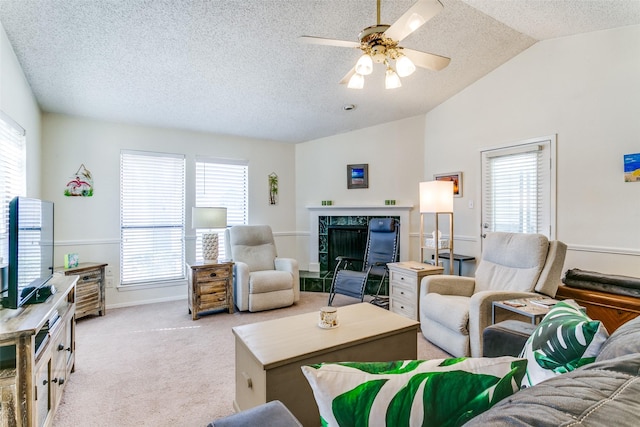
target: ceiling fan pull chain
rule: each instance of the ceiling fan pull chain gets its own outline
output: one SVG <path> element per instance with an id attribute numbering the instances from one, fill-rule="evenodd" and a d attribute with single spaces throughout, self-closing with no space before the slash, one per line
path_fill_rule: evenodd
<path id="1" fill-rule="evenodd" d="M 381 0 L 377 0 L 377 25 L 380 25 L 381 21 L 381 17 L 380 19 L 381 13 Z"/>

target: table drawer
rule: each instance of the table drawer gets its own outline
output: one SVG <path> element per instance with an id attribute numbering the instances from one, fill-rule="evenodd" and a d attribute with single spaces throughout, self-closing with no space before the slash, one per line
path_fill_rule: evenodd
<path id="1" fill-rule="evenodd" d="M 220 281 L 221 279 L 225 279 L 229 277 L 229 270 L 225 265 L 220 267 L 212 267 L 204 269 L 200 269 L 196 270 L 196 282 L 201 283 L 212 281 Z"/>
<path id="2" fill-rule="evenodd" d="M 398 298 L 408 300 L 414 300 L 417 298 L 415 286 L 410 285 L 406 283 L 391 282 L 390 287 L 390 295 L 394 298 Z"/>
<path id="3" fill-rule="evenodd" d="M 417 283 L 417 278 L 415 274 L 407 274 L 392 270 L 390 272 L 390 282 L 403 283 L 416 287 Z"/>
<path id="4" fill-rule="evenodd" d="M 79 280 L 78 278 L 77 286 L 81 286 L 85 283 L 96 282 L 100 281 L 102 278 L 102 270 L 100 269 L 95 269 L 97 270 L 88 271 L 83 273 L 79 275 Z"/>
<path id="5" fill-rule="evenodd" d="M 199 307 L 201 309 L 214 309 L 212 308 L 222 307 L 227 305 L 227 296 L 226 292 L 219 292 L 215 293 L 212 293 L 200 296 L 200 300 Z"/>
<path id="6" fill-rule="evenodd" d="M 197 291 L 198 295 L 203 296 L 209 294 L 220 294 L 218 293 L 226 294 L 226 280 L 216 280 L 216 281 L 200 283 L 198 285 Z"/>
<path id="7" fill-rule="evenodd" d="M 416 307 L 414 303 L 402 299 L 392 298 L 390 301 L 390 311 L 408 318 L 412 319 L 417 320 Z"/>

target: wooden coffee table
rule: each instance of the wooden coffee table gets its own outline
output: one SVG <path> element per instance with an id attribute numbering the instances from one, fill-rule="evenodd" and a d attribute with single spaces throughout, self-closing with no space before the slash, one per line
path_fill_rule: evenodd
<path id="1" fill-rule="evenodd" d="M 368 303 L 361 303 L 338 308 L 339 327 L 332 329 L 321 329 L 318 325 L 319 311 L 264 322 L 234 327 L 236 359 L 236 392 L 234 407 L 236 411 L 245 410 L 273 400 L 280 400 L 306 426 L 320 425 L 320 418 L 311 388 L 301 370 L 302 365 L 325 362 L 352 361 L 378 361 L 409 360 L 417 358 L 417 335 L 419 323 Z"/>

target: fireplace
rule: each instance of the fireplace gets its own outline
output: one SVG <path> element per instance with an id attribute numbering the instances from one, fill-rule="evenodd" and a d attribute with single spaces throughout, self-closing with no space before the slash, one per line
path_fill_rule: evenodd
<path id="1" fill-rule="evenodd" d="M 335 259 L 339 256 L 343 256 L 362 259 L 366 248 L 368 229 L 366 226 L 358 225 L 329 225 L 327 229 L 327 271 L 333 271 L 337 263 Z M 355 270 L 362 270 L 362 262 L 358 262 L 353 265 Z M 322 271 L 326 270 L 321 267 Z"/>
<path id="2" fill-rule="evenodd" d="M 365 249 L 366 239 L 366 230 L 370 219 L 377 217 L 392 217 L 398 219 L 400 223 L 400 261 L 407 261 L 409 257 L 409 237 L 410 211 L 414 206 L 394 205 L 362 206 L 311 206 L 306 208 L 310 211 L 309 272 L 331 271 L 329 259 L 336 256 L 329 255 L 329 226 L 358 226 L 364 228 L 364 243 L 357 257 L 362 258 Z"/>

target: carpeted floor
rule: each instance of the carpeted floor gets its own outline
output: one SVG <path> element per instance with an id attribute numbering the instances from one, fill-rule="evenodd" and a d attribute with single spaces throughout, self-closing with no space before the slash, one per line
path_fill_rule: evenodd
<path id="1" fill-rule="evenodd" d="M 61 404 L 56 414 L 53 425 L 57 427 L 102 426 L 204 426 L 213 420 L 233 413 L 232 404 L 235 392 L 234 355 L 234 339 L 231 327 L 318 310 L 327 303 L 327 294 L 302 292 L 300 302 L 288 308 L 257 313 L 214 313 L 192 322 L 185 300 L 108 310 L 105 316 L 78 319 L 76 331 L 76 356 L 75 371 L 68 380 Z M 429 343 L 418 333 L 418 358 L 423 359 L 447 357 L 445 352 Z M 335 306 L 354 302 L 350 299 L 340 300 L 338 295 Z"/>

